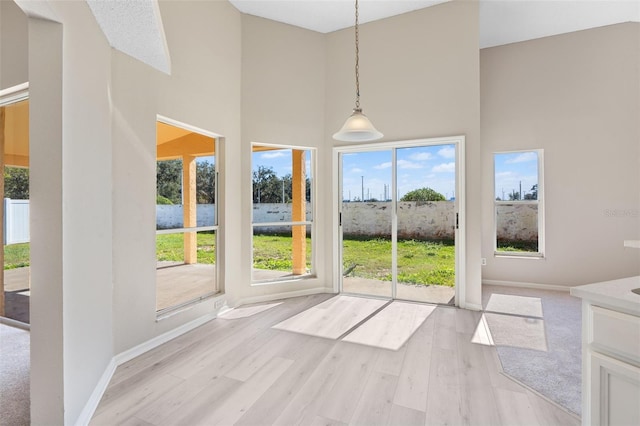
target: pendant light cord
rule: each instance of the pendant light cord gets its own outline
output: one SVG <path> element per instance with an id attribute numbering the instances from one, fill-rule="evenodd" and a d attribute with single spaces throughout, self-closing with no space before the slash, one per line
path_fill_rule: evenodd
<path id="1" fill-rule="evenodd" d="M 356 55 L 355 68 L 356 90 L 356 96 L 355 109 L 360 111 L 360 99 L 359 76 L 359 19 L 358 4 L 358 0 L 355 0 L 355 51 Z"/>

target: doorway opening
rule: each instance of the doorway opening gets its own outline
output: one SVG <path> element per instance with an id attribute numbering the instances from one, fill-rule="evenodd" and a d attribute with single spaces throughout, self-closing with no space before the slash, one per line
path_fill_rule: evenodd
<path id="1" fill-rule="evenodd" d="M 458 305 L 463 273 L 463 207 L 462 166 L 464 137 L 454 137 L 335 148 L 335 156 L 338 166 L 338 223 L 339 238 L 337 250 L 340 273 L 337 279 L 341 293 L 373 297 L 452 305 Z"/>
<path id="2" fill-rule="evenodd" d="M 28 85 L 24 84 L 8 90 L 9 94 L 0 98 L 0 169 L 2 173 L 1 181 L 3 201 L 0 211 L 1 224 L 0 231 L 3 243 L 2 258 L 3 272 L 0 276 L 0 316 L 25 324 L 30 323 L 30 268 L 29 195 L 29 112 Z"/>

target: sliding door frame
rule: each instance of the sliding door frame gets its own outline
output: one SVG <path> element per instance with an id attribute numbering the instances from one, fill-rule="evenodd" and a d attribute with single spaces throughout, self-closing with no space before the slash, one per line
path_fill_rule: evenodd
<path id="1" fill-rule="evenodd" d="M 334 273 L 333 290 L 338 293 L 342 292 L 342 261 L 343 249 L 342 245 L 343 231 L 340 225 L 340 216 L 342 209 L 342 154 L 349 153 L 388 150 L 392 151 L 392 169 L 391 196 L 393 205 L 392 214 L 392 246 L 397 247 L 397 166 L 397 149 L 425 146 L 444 145 L 455 145 L 456 160 L 455 174 L 456 178 L 455 191 L 456 189 L 455 212 L 457 216 L 457 223 L 454 230 L 455 248 L 455 306 L 464 307 L 466 303 L 466 276 L 465 265 L 466 258 L 465 181 L 465 136 L 452 136 L 448 137 L 402 140 L 378 143 L 337 146 L 333 148 L 333 186 L 334 191 L 332 215 L 332 227 L 338 232 L 333 232 Z M 396 300 L 397 274 L 397 253 L 392 251 L 392 299 Z"/>

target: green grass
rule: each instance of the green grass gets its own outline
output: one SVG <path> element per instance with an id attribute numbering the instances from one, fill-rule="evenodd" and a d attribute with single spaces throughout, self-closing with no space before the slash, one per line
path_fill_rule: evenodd
<path id="1" fill-rule="evenodd" d="M 169 261 L 184 262 L 183 234 L 161 234 L 156 236 L 156 253 L 158 261 Z M 199 232 L 197 235 L 197 259 L 198 263 L 211 264 L 215 263 L 216 248 L 215 243 L 215 233 L 211 232 Z"/>
<path id="2" fill-rule="evenodd" d="M 453 286 L 455 278 L 454 271 L 454 246 L 452 242 L 435 242 L 408 240 L 398 242 L 398 278 L 399 282 L 423 285 L 438 285 Z M 344 239 L 344 270 L 353 265 L 357 265 L 350 275 L 351 276 L 391 281 L 391 241 L 379 238 L 373 239 Z M 254 268 L 283 271 L 292 271 L 291 248 L 291 237 L 274 235 L 257 235 L 253 237 Z M 162 261 L 173 261 L 180 262 L 184 260 L 182 234 L 161 234 L 156 237 L 157 260 Z M 215 232 L 199 232 L 197 238 L 197 249 L 198 263 L 211 264 L 215 263 L 216 248 L 215 243 Z M 29 266 L 29 243 L 5 246 L 5 269 L 12 269 Z M 307 237 L 307 253 L 311 254 L 311 240 Z M 310 256 L 307 257 L 307 267 L 311 268 Z"/>
<path id="3" fill-rule="evenodd" d="M 29 243 L 23 243 L 19 244 L 15 244 L 4 246 L 4 270 L 26 267 L 30 265 L 30 248 Z"/>
<path id="4" fill-rule="evenodd" d="M 455 248 L 452 242 L 437 242 L 410 240 L 398 242 L 398 282 L 422 285 L 432 285 L 455 286 Z M 390 240 L 377 238 L 368 240 L 354 239 L 345 239 L 343 243 L 343 260 L 345 269 L 355 264 L 356 266 L 350 276 L 391 281 L 391 252 L 392 246 Z"/>
<path id="5" fill-rule="evenodd" d="M 531 241 L 521 241 L 501 240 L 497 240 L 497 250 L 503 252 L 534 252 L 534 253 L 538 251 L 538 246 L 537 241 L 529 242 Z"/>
<path id="6" fill-rule="evenodd" d="M 291 271 L 293 268 L 291 243 L 292 239 L 290 236 L 274 235 L 254 235 L 253 242 L 253 264 L 254 268 L 260 269 L 284 271 Z M 306 251 L 307 255 L 306 264 L 308 269 L 312 268 L 310 256 L 311 252 L 311 239 L 306 237 Z"/>

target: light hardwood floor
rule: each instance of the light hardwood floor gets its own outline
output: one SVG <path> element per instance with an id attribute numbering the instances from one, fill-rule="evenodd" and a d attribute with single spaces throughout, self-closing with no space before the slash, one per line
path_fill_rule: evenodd
<path id="1" fill-rule="evenodd" d="M 281 304 L 249 317 L 236 319 L 216 319 L 121 366 L 117 370 L 92 420 L 92 425 L 347 425 L 430 425 L 434 424 L 505 425 L 579 425 L 579 420 L 501 374 L 495 349 L 470 342 L 481 314 L 449 307 L 438 307 L 399 350 L 395 351 L 278 330 L 272 326 L 328 299 L 332 295 L 315 295 L 286 300 Z"/>

